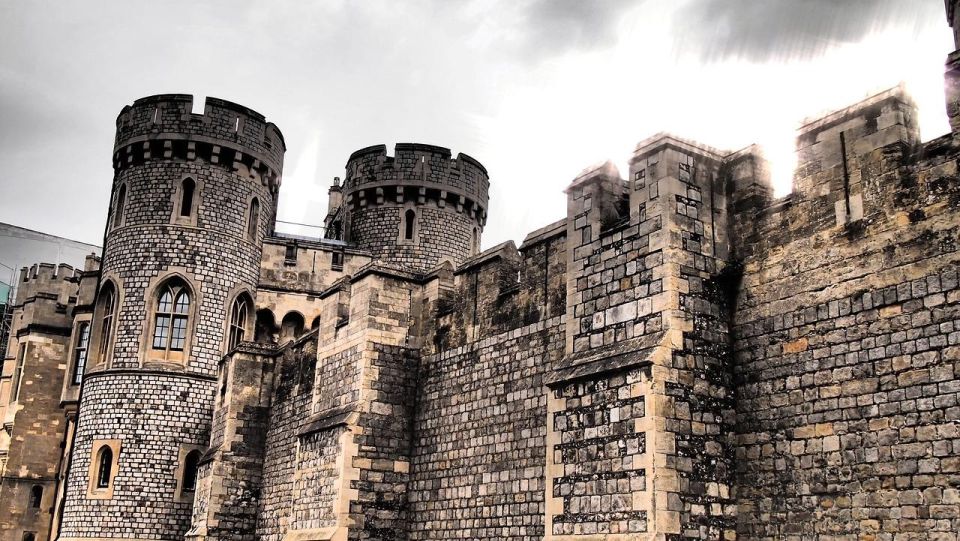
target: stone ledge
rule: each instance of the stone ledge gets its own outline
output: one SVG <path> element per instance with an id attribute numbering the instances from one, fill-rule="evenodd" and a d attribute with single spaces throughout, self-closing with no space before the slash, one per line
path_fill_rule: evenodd
<path id="1" fill-rule="evenodd" d="M 356 410 L 354 404 L 332 408 L 321 411 L 310 416 L 304 424 L 302 428 L 297 432 L 297 436 L 300 437 L 324 430 L 340 426 L 348 426 L 357 422 L 360 412 Z"/>
<path id="2" fill-rule="evenodd" d="M 606 373 L 623 371 L 633 368 L 653 365 L 653 354 L 658 347 L 667 347 L 664 343 L 666 331 L 661 331 L 657 333 L 616 343 L 608 347 L 593 349 L 586 352 L 565 357 L 557 365 L 553 372 L 545 377 L 545 383 L 550 387 L 555 387 L 575 380 L 593 377 Z"/>

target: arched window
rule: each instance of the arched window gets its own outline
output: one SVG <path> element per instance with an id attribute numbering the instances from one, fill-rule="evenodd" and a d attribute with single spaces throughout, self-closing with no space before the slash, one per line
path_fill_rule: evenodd
<path id="1" fill-rule="evenodd" d="M 34 485 L 31 490 L 30 495 L 30 507 L 35 509 L 39 509 L 41 507 L 43 491 L 43 487 L 39 485 Z"/>
<path id="2" fill-rule="evenodd" d="M 152 350 L 162 352 L 163 359 L 179 358 L 186 347 L 191 298 L 190 292 L 182 281 L 174 279 L 164 284 L 159 290 L 154 317 L 154 326 Z"/>
<path id="3" fill-rule="evenodd" d="M 255 335 L 254 340 L 259 343 L 267 343 L 275 341 L 275 334 L 277 330 L 275 318 L 272 312 L 268 309 L 259 309 L 256 313 Z"/>
<path id="4" fill-rule="evenodd" d="M 283 317 L 281 324 L 281 340 L 295 339 L 303 333 L 305 322 L 304 317 L 297 312 L 290 312 Z"/>
<path id="5" fill-rule="evenodd" d="M 108 488 L 110 486 L 113 463 L 113 450 L 107 445 L 103 445 L 98 452 L 97 458 L 96 482 L 95 487 L 100 489 Z"/>
<path id="6" fill-rule="evenodd" d="M 251 303 L 247 294 L 240 294 L 232 305 L 228 337 L 228 345 L 227 352 L 232 351 L 244 338 L 248 324 L 250 308 Z"/>
<path id="7" fill-rule="evenodd" d="M 108 282 L 101 291 L 98 303 L 100 307 L 101 320 L 98 349 L 98 362 L 105 362 L 107 357 L 114 318 L 116 307 L 116 291 L 112 283 Z"/>
<path id="8" fill-rule="evenodd" d="M 191 216 L 193 211 L 193 204 L 195 188 L 195 184 L 194 180 L 190 178 L 187 178 L 183 180 L 181 188 L 181 195 L 180 216 L 185 217 Z"/>
<path id="9" fill-rule="evenodd" d="M 412 240 L 414 236 L 416 215 L 413 209 L 409 209 L 405 211 L 404 238 L 406 240 Z"/>
<path id="10" fill-rule="evenodd" d="M 478 229 L 474 226 L 472 236 L 472 252 L 475 254 L 479 252 L 479 234 Z"/>
<path id="11" fill-rule="evenodd" d="M 313 320 L 311 324 L 311 329 L 317 329 L 320 327 L 321 321 L 321 316 L 316 316 Z"/>
<path id="12" fill-rule="evenodd" d="M 74 352 L 74 361 L 71 382 L 72 385 L 78 385 L 81 383 L 86 364 L 89 341 L 89 336 L 90 332 L 89 323 L 85 322 L 81 322 L 78 327 L 77 340 Z"/>
<path id="13" fill-rule="evenodd" d="M 118 227 L 122 223 L 125 204 L 126 192 L 126 185 L 121 185 L 118 192 L 114 213 L 114 221 L 113 226 Z"/>
<path id="14" fill-rule="evenodd" d="M 187 453 L 184 463 L 181 487 L 181 492 L 191 492 L 195 491 L 197 482 L 199 462 L 202 453 L 198 450 L 194 450 Z"/>
<path id="15" fill-rule="evenodd" d="M 258 199 L 254 198 L 250 204 L 248 215 L 247 234 L 248 238 L 252 241 L 256 241 L 258 229 L 260 212 Z"/>

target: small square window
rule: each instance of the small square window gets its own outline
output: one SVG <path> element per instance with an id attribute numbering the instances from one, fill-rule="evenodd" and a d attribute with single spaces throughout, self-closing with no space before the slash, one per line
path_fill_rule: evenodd
<path id="1" fill-rule="evenodd" d="M 295 243 L 286 245 L 285 250 L 285 263 L 290 264 L 295 264 L 297 260 L 298 248 Z"/>
<path id="2" fill-rule="evenodd" d="M 642 190 L 645 186 L 645 169 L 641 169 L 636 171 L 634 176 L 635 182 L 635 190 Z"/>

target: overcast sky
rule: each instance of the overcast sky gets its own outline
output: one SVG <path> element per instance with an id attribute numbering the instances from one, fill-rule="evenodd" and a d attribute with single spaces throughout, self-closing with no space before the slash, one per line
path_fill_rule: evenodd
<path id="1" fill-rule="evenodd" d="M 341 175 L 352 150 L 379 143 L 420 142 L 444 146 L 477 157 L 491 172 L 490 216 L 483 240 L 484 248 L 509 238 L 518 242 L 530 231 L 565 215 L 564 187 L 587 165 L 610 158 L 623 167 L 637 141 L 664 130 L 731 151 L 759 142 L 775 157 L 780 192 L 788 191 L 792 134 L 803 118 L 818 115 L 904 81 L 919 104 L 922 138 L 929 140 L 949 131 L 943 107 L 943 62 L 953 47 L 941 0 L 441 0 L 149 2 L 131 1 L 61 2 L 0 0 L 0 221 L 100 245 L 112 175 L 111 156 L 116 114 L 138 97 L 161 93 L 182 93 L 223 98 L 258 110 L 282 129 L 288 146 L 280 203 L 280 220 L 322 224 L 330 179 Z"/>

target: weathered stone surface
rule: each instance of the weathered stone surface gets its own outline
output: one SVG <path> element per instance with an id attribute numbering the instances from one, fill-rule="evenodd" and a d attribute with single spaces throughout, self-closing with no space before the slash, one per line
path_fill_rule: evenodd
<path id="1" fill-rule="evenodd" d="M 611 163 L 587 169 L 567 187 L 567 216 L 514 242 L 479 251 L 479 236 L 486 219 L 488 173 L 475 159 L 427 145 L 400 144 L 391 158 L 382 145 L 352 154 L 342 188 L 336 183 L 327 223 L 343 228 L 326 239 L 298 239 L 271 234 L 283 138 L 256 113 L 216 99 L 206 119 L 191 114 L 182 95 L 142 99 L 121 114 L 114 166 L 129 195 L 123 217 L 111 219 L 103 270 L 57 286 L 50 277 L 24 286 L 22 342 L 33 345 L 27 371 L 37 391 L 4 412 L 15 417 L 1 488 L 0 529 L 22 533 L 56 515 L 23 512 L 23 487 L 55 474 L 53 442 L 71 431 L 41 424 L 64 413 L 47 394 L 58 387 L 66 405 L 77 396 L 62 380 L 78 322 L 93 315 L 93 279 L 112 280 L 123 290 L 108 364 L 94 362 L 84 388 L 66 493 L 60 538 L 303 540 L 323 539 L 632 540 L 860 540 L 955 539 L 960 527 L 960 148 L 955 133 L 921 144 L 913 105 L 902 89 L 893 89 L 806 124 L 798 135 L 799 162 L 792 195 L 773 198 L 768 165 L 756 146 L 730 153 L 662 133 L 638 144 L 624 179 Z M 159 363 L 146 354 L 151 288 L 169 270 L 196 284 L 198 307 L 185 363 Z M 89 494 L 93 440 L 116 442 L 120 464 L 109 496 Z M 252 295 L 243 341 L 226 351 L 229 303 L 241 290 Z M 180 491 L 180 455 L 196 446 L 204 448 L 193 502 Z M 191 174 L 200 180 L 197 216 L 175 214 L 176 182 Z M 250 232 L 244 211 L 253 196 L 263 203 L 264 219 Z M 955 53 L 948 64 L 948 111 L 957 113 Z M 22 451 L 26 439 L 43 448 L 33 456 Z M 956 2 L 948 2 L 948 19 L 956 21 Z M 407 210 L 416 216 L 407 238 Z"/>

